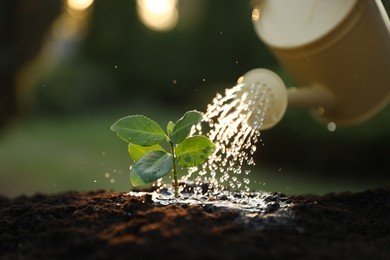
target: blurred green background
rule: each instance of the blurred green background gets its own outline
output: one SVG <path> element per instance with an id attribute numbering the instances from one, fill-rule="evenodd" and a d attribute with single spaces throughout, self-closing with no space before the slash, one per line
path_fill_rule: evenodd
<path id="1" fill-rule="evenodd" d="M 117 191 L 130 191 L 128 169 L 131 161 L 127 153 L 127 145 L 108 129 L 119 117 L 132 114 L 143 114 L 163 124 L 180 116 L 189 109 L 204 111 L 215 95 L 234 85 L 238 77 L 253 68 L 264 67 L 275 71 L 290 85 L 295 84 L 256 35 L 251 22 L 251 1 L 195 0 L 161 1 L 45 0 L 2 0 L 0 7 L 0 194 L 14 196 L 39 192 L 48 193 L 75 190 L 107 189 Z M 388 165 L 390 158 L 390 109 L 386 108 L 371 120 L 353 128 L 337 129 L 333 133 L 317 122 L 304 110 L 290 110 L 277 126 L 262 133 L 263 142 L 259 146 L 255 155 L 256 166 L 251 169 L 251 189 L 277 191 L 290 194 L 307 193 L 321 194 L 333 191 L 355 191 L 390 185 Z M 169 16 L 148 21 L 148 12 L 168 10 Z M 390 1 L 383 0 L 388 11 Z"/>

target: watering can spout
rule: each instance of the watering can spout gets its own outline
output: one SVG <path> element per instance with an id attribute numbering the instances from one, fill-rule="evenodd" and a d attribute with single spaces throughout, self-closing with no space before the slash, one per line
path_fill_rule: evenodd
<path id="1" fill-rule="evenodd" d="M 292 87 L 287 90 L 288 102 L 288 106 L 292 108 L 310 108 L 314 109 L 321 108 L 325 111 L 326 110 L 330 110 L 334 108 L 336 103 L 336 98 L 334 94 L 330 91 L 324 87 L 320 85 L 312 85 L 314 86 L 298 87 Z"/>
<path id="2" fill-rule="evenodd" d="M 301 87 L 286 89 L 280 79 L 275 79 L 267 83 L 269 76 L 263 76 L 268 73 L 274 78 L 278 77 L 274 72 L 256 69 L 244 75 L 250 83 L 254 78 L 258 81 L 264 80 L 273 90 L 273 85 L 279 85 L 274 95 L 274 100 L 280 99 L 285 101 L 273 103 L 282 105 L 281 109 L 277 109 L 275 113 L 271 112 L 274 107 L 270 107 L 272 124 L 264 124 L 265 128 L 269 128 L 278 123 L 282 117 L 287 107 L 300 107 L 312 109 L 314 116 L 324 123 L 332 122 L 339 126 L 351 126 L 363 122 L 372 117 L 388 105 L 390 101 L 390 21 L 380 0 L 371 1 L 361 0 L 328 1 L 322 0 L 298 0 L 294 1 L 274 0 L 259 0 L 254 2 L 254 10 L 252 14 L 252 18 L 257 35 L 270 49 L 284 67 Z"/>

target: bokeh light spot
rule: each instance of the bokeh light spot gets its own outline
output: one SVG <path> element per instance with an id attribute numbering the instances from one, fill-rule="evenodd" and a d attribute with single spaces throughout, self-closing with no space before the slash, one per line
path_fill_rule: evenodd
<path id="1" fill-rule="evenodd" d="M 95 0 L 67 0 L 67 6 L 72 9 L 75 10 L 81 11 L 86 9 L 91 6 L 94 1 Z"/>
<path id="2" fill-rule="evenodd" d="M 137 0 L 137 12 L 140 19 L 143 24 L 149 28 L 153 30 L 160 31 L 167 31 L 173 29 L 176 25 L 178 21 L 178 16 L 179 18 L 177 7 L 177 0 Z"/>

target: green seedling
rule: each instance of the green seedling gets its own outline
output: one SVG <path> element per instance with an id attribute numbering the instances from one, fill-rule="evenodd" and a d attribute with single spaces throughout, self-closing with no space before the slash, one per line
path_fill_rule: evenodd
<path id="1" fill-rule="evenodd" d="M 131 157 L 134 161 L 130 171 L 130 178 L 131 182 L 134 186 L 141 185 L 153 182 L 172 172 L 174 180 L 173 184 L 175 192 L 175 196 L 179 197 L 177 174 L 177 166 L 181 166 L 186 168 L 203 164 L 214 150 L 215 144 L 206 137 L 201 135 L 190 136 L 191 128 L 195 125 L 202 121 L 203 118 L 200 112 L 194 110 L 186 112 L 175 124 L 171 121 L 168 123 L 165 131 L 154 121 L 142 115 L 134 115 L 121 118 L 111 126 L 111 130 L 117 133 L 119 137 L 128 143 L 128 151 Z M 164 149 L 160 144 L 164 139 L 169 145 L 169 152 Z"/>

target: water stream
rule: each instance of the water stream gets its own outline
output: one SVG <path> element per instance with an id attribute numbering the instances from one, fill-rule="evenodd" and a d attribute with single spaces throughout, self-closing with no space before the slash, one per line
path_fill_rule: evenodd
<path id="1" fill-rule="evenodd" d="M 249 175 L 250 171 L 247 167 L 255 165 L 253 157 L 257 147 L 257 143 L 261 141 L 259 130 L 263 122 L 268 106 L 269 99 L 268 88 L 261 84 L 239 84 L 232 88 L 226 89 L 224 95 L 218 94 L 216 96 L 208 106 L 204 116 L 206 127 L 199 125 L 193 130 L 193 133 L 202 134 L 203 127 L 206 136 L 216 144 L 216 149 L 207 162 L 200 167 L 195 167 L 189 170 L 188 175 L 183 178 L 184 182 L 194 179 L 195 183 L 199 186 L 203 183 L 208 183 L 209 186 L 215 190 L 223 190 L 227 188 L 235 190 L 240 189 L 248 192 L 250 180 Z"/>

